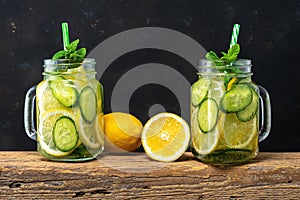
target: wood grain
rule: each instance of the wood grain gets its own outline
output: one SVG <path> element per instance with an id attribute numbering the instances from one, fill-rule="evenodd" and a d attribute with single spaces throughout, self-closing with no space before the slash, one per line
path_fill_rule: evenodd
<path id="1" fill-rule="evenodd" d="M 0 152 L 0 199 L 116 199 L 231 199 L 300 199 L 300 153 L 260 153 L 258 157 L 244 165 L 227 167 L 216 167 L 204 164 L 194 159 L 191 153 L 185 153 L 177 162 L 167 163 L 152 161 L 143 153 L 133 153 L 126 155 L 111 155 L 103 153 L 98 159 L 89 162 L 77 163 L 51 162 L 45 159 L 35 152 Z"/>

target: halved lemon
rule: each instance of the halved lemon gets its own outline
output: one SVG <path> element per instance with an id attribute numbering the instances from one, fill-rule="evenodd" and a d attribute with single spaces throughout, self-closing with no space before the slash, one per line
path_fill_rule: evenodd
<path id="1" fill-rule="evenodd" d="M 137 150 L 141 145 L 141 134 L 143 127 L 142 123 L 138 118 L 131 114 L 122 112 L 113 112 L 104 115 L 104 130 L 106 138 L 106 147 L 105 147 L 108 152 L 113 152 L 117 153 L 122 151 L 133 152 Z"/>
<path id="2" fill-rule="evenodd" d="M 184 119 L 175 114 L 171 113 L 163 112 L 151 117 L 145 125 L 142 132 L 141 138 L 142 144 L 147 155 L 154 160 L 168 162 L 177 160 L 185 152 L 189 145 L 190 139 L 190 130 L 188 125 Z"/>

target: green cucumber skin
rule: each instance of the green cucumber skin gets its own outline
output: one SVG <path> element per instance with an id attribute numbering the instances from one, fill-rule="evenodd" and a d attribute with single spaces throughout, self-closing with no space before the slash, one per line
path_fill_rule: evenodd
<path id="1" fill-rule="evenodd" d="M 225 92 L 225 93 L 221 99 L 219 104 L 220 106 L 220 110 L 224 112 L 225 113 L 235 113 L 240 111 L 246 108 L 252 101 L 252 90 L 248 83 L 241 83 L 239 84 L 235 84 L 230 90 Z M 236 100 L 234 99 L 235 97 L 236 99 Z"/>
<path id="2" fill-rule="evenodd" d="M 96 94 L 93 89 L 89 86 L 85 86 L 87 87 L 83 88 L 80 94 L 79 99 L 79 105 L 81 113 L 82 116 L 85 121 L 89 123 L 92 123 L 96 117 L 97 113 L 97 98 Z M 87 102 L 92 100 L 89 98 L 94 98 L 95 105 L 88 105 Z M 92 117 L 91 118 L 88 110 L 88 106 L 89 107 L 93 109 L 89 110 L 95 113 L 92 113 Z M 88 92 L 92 92 L 89 94 L 86 92 Z M 89 95 L 91 94 L 91 96 Z M 86 96 L 87 95 L 89 96 Z"/>
<path id="3" fill-rule="evenodd" d="M 252 102 L 244 109 L 236 113 L 237 118 L 242 122 L 246 122 L 254 118 L 258 111 L 259 105 L 259 97 L 255 90 L 252 88 L 251 87 L 253 97 L 252 98 Z"/>
<path id="4" fill-rule="evenodd" d="M 67 152 L 73 150 L 76 146 L 77 145 L 79 136 L 78 135 L 75 123 L 73 119 L 67 116 L 61 116 L 61 117 L 57 119 L 53 128 L 53 133 L 52 131 L 53 136 L 53 140 L 56 147 L 61 151 Z M 67 148 L 66 145 L 63 144 L 62 140 L 66 140 L 67 139 L 66 137 L 62 138 L 57 138 L 61 135 L 57 135 L 61 133 L 56 131 L 59 131 L 55 128 L 57 128 L 57 123 L 61 120 L 68 120 L 73 124 L 75 131 L 75 132 L 70 133 L 72 134 L 71 138 L 69 138 L 73 145 L 72 145 Z M 65 123 L 66 125 L 66 122 Z"/>
<path id="5" fill-rule="evenodd" d="M 208 78 L 206 78 L 200 77 L 198 81 L 193 84 L 191 90 L 191 99 L 192 105 L 196 107 L 196 106 L 200 105 L 201 102 L 207 97 L 208 91 L 211 85 L 211 80 Z"/>
<path id="6" fill-rule="evenodd" d="M 56 82 L 59 81 L 65 81 L 67 80 L 62 77 L 61 77 L 54 80 L 50 80 L 49 83 L 50 89 L 51 87 L 52 94 L 60 104 L 64 106 L 69 108 L 72 107 L 76 107 L 76 106 L 78 102 L 79 92 L 74 88 L 70 86 L 64 86 L 64 88 L 68 88 L 68 89 L 72 90 L 73 93 L 72 98 L 73 101 L 71 103 L 67 102 L 66 101 L 70 99 L 69 97 L 65 97 L 60 95 L 59 92 L 60 94 L 62 89 L 63 91 L 63 88 L 58 87 Z"/>
<path id="7" fill-rule="evenodd" d="M 201 103 L 199 106 L 198 116 L 198 122 L 200 130 L 204 133 L 208 133 L 214 129 L 216 125 L 218 120 L 219 110 L 217 102 L 214 99 L 210 98 L 205 98 Z M 202 120 L 206 120 L 209 121 L 207 119 L 203 119 L 202 116 L 207 116 L 207 113 L 201 113 L 202 109 L 201 110 L 202 106 L 207 106 L 204 104 L 210 102 L 208 101 L 212 102 L 210 104 L 211 106 L 215 106 L 214 110 L 216 111 L 211 113 L 212 115 L 214 120 L 211 126 L 207 128 L 202 126 Z M 211 112 L 211 110 L 209 111 Z"/>

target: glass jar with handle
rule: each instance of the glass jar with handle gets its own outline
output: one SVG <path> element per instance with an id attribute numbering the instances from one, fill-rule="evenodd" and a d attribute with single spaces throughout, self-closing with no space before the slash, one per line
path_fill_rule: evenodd
<path id="1" fill-rule="evenodd" d="M 201 59 L 199 65 L 199 79 L 191 86 L 191 131 L 192 137 L 191 150 L 194 156 L 203 162 L 216 165 L 230 165 L 243 163 L 255 157 L 258 152 L 258 142 L 263 141 L 269 134 L 271 126 L 271 110 L 269 94 L 263 87 L 256 84 L 251 80 L 252 73 L 251 68 L 251 60 L 247 59 L 238 59 L 229 66 L 220 66 L 209 60 L 205 59 Z"/>
<path id="2" fill-rule="evenodd" d="M 31 138 L 37 141 L 37 149 L 39 153 L 50 160 L 61 161 L 84 161 L 93 159 L 103 151 L 104 145 L 103 120 L 103 87 L 95 78 L 95 60 L 92 58 L 85 58 L 82 63 L 72 63 L 67 59 L 54 60 L 50 59 L 44 60 L 43 80 L 37 85 L 29 89 L 25 97 L 24 116 L 24 124 L 27 135 Z"/>

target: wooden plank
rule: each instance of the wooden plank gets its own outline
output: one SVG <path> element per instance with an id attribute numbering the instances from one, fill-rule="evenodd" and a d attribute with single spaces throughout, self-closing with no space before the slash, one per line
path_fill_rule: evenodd
<path id="1" fill-rule="evenodd" d="M 86 199 L 279 199 L 300 199 L 300 153 L 260 153 L 257 158 L 244 165 L 227 167 L 216 167 L 204 164 L 194 159 L 191 153 L 186 153 L 178 162 L 167 163 L 152 161 L 143 153 L 134 153 L 127 155 L 111 155 L 103 153 L 97 160 L 80 163 L 68 163 L 48 161 L 35 152 L 0 152 L 0 199 L 69 199 L 73 198 Z"/>

